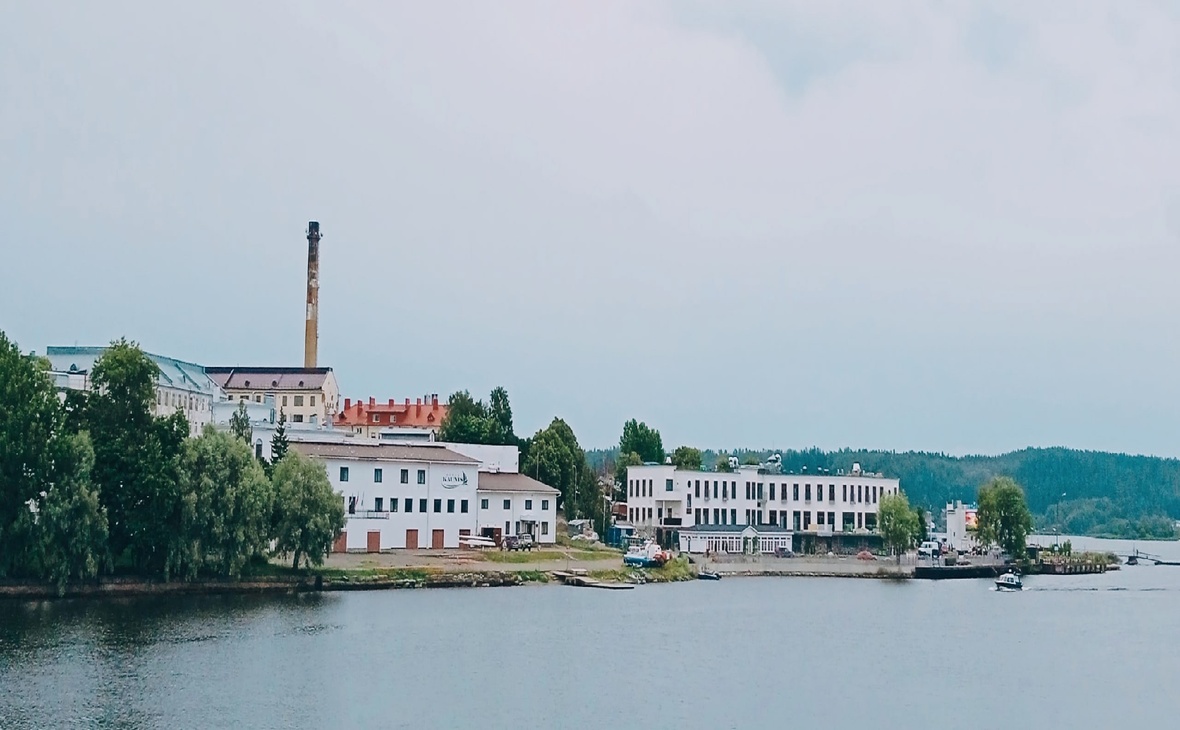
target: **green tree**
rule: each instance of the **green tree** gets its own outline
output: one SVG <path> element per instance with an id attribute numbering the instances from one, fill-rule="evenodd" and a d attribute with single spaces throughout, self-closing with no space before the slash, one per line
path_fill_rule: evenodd
<path id="1" fill-rule="evenodd" d="M 64 436 L 59 443 L 55 481 L 38 503 L 36 534 L 39 556 L 38 574 L 57 585 L 62 592 L 69 580 L 90 580 L 109 567 L 107 515 L 100 502 L 98 493 L 90 484 L 90 474 L 95 458 L 87 433 Z"/>
<path id="2" fill-rule="evenodd" d="M 568 424 L 559 418 L 554 418 L 550 425 L 532 436 L 528 459 L 524 467 L 524 473 L 560 491 L 559 507 L 564 510 L 567 518 L 573 518 L 581 514 L 592 514 L 597 501 L 597 486 L 592 471 L 586 463 L 585 454 Z"/>
<path id="3" fill-rule="evenodd" d="M 917 532 L 915 536 L 915 541 L 919 543 L 929 540 L 927 516 L 924 509 L 917 505 L 913 506 L 917 528 Z"/>
<path id="4" fill-rule="evenodd" d="M 645 463 L 664 463 L 665 455 L 661 437 L 658 431 L 649 427 L 644 423 L 631 419 L 624 424 L 619 447 L 619 454 L 637 453 Z"/>
<path id="5" fill-rule="evenodd" d="M 301 559 L 312 565 L 320 565 L 331 548 L 332 543 L 344 528 L 345 516 L 342 497 L 333 490 L 323 464 L 312 461 L 297 451 L 292 451 L 275 466 L 273 479 L 276 503 L 275 553 L 279 555 L 293 555 L 293 569 L 299 569 Z"/>
<path id="6" fill-rule="evenodd" d="M 109 548 L 116 563 L 126 565 L 142 572 L 167 574 L 173 540 L 181 531 L 181 506 L 178 492 L 179 458 L 190 427 L 180 410 L 165 418 L 153 417 L 158 368 L 136 344 L 120 340 L 113 343 L 96 362 L 90 374 L 95 390 L 88 399 L 85 420 L 96 455 L 91 477 L 109 517 Z"/>
<path id="7" fill-rule="evenodd" d="M 1032 520 L 1022 488 L 1010 477 L 995 477 L 979 489 L 976 539 L 984 546 L 997 545 L 1015 559 L 1023 559 L 1026 553 L 1027 535 L 1032 531 Z"/>
<path id="8" fill-rule="evenodd" d="M 632 452 L 621 454 L 616 464 L 615 473 L 615 478 L 616 492 L 621 492 L 625 501 L 627 481 L 627 469 L 631 466 L 638 466 L 643 464 L 643 459 L 638 453 Z"/>
<path id="9" fill-rule="evenodd" d="M 448 411 L 439 427 L 438 440 L 444 442 L 501 445 L 517 445 L 524 453 L 528 446 L 515 436 L 513 429 L 512 414 L 507 391 L 502 387 L 497 387 L 490 394 L 490 407 L 481 401 L 474 400 L 467 391 L 459 391 L 451 395 L 448 401 Z"/>
<path id="10" fill-rule="evenodd" d="M 880 498 L 878 508 L 878 529 L 886 544 L 898 557 L 912 546 L 919 533 L 919 522 L 916 512 L 912 510 L 904 493 L 898 492 Z"/>
<path id="11" fill-rule="evenodd" d="M 245 401 L 240 401 L 238 407 L 231 416 L 229 421 L 230 431 L 234 438 L 238 439 L 249 446 L 252 445 L 253 436 L 253 432 Z"/>
<path id="12" fill-rule="evenodd" d="M 53 384 L 39 362 L 21 353 L 16 344 L 9 341 L 4 333 L 0 331 L 0 576 L 29 570 L 31 566 L 33 542 L 31 538 L 34 520 L 29 504 L 47 490 L 53 479 L 55 443 L 62 430 L 64 418 Z"/>
<path id="13" fill-rule="evenodd" d="M 505 444 L 514 444 L 516 440 L 513 425 L 513 417 L 508 394 L 505 388 L 501 386 L 491 390 L 489 401 L 488 415 L 494 427 L 494 434 L 498 442 Z"/>
<path id="14" fill-rule="evenodd" d="M 701 469 L 702 463 L 702 452 L 698 449 L 686 446 L 682 446 L 676 448 L 671 457 L 674 465 L 679 469 L 697 471 Z"/>
<path id="15" fill-rule="evenodd" d="M 170 571 L 185 578 L 193 578 L 203 571 L 236 578 L 251 559 L 266 553 L 270 537 L 273 501 L 271 484 L 249 447 L 234 436 L 207 427 L 199 437 L 187 441 L 182 459 L 180 492 L 183 505 L 182 532 L 174 538 L 175 549 L 172 553 Z"/>
<path id="16" fill-rule="evenodd" d="M 733 469 L 730 463 L 730 455 L 724 452 L 720 452 L 717 456 L 714 463 L 714 467 L 715 471 L 725 473 L 731 473 Z"/>
<path id="17" fill-rule="evenodd" d="M 276 429 L 272 437 L 270 446 L 271 458 L 269 463 L 273 470 L 273 465 L 278 463 L 288 453 L 290 444 L 286 434 L 286 419 L 285 412 L 280 411 Z"/>

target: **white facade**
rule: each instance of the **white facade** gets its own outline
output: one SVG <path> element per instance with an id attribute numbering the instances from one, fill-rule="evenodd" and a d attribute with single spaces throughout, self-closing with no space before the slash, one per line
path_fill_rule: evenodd
<path id="1" fill-rule="evenodd" d="M 445 443 L 446 447 L 456 452 L 475 459 L 481 463 L 481 471 L 490 472 L 519 473 L 519 447 L 511 445 L 496 445 Z"/>
<path id="2" fill-rule="evenodd" d="M 974 505 L 966 505 L 961 502 L 957 501 L 947 504 L 944 512 L 946 520 L 946 540 L 948 545 L 957 551 L 970 551 L 978 545 L 974 535 L 975 521 L 978 508 Z"/>
<path id="3" fill-rule="evenodd" d="M 704 525 L 681 529 L 678 534 L 680 551 L 689 553 L 730 554 L 773 554 L 780 550 L 791 551 L 793 547 L 792 532 L 782 527 L 771 525 L 758 527 L 750 525 Z"/>
<path id="4" fill-rule="evenodd" d="M 345 503 L 346 521 L 344 536 L 335 549 L 374 552 L 391 549 L 459 548 L 461 537 L 483 535 L 503 537 L 527 532 L 540 544 L 556 542 L 556 508 L 558 491 L 521 474 L 483 471 L 484 465 L 476 459 L 459 453 L 446 444 L 383 444 L 361 437 L 349 437 L 347 432 L 288 429 L 291 448 L 323 463 L 333 486 Z M 271 430 L 255 427 L 255 444 L 269 454 Z"/>
<path id="5" fill-rule="evenodd" d="M 784 474 L 756 466 L 743 466 L 731 473 L 680 470 L 672 465 L 629 466 L 626 486 L 628 521 L 637 526 L 687 527 L 701 525 L 774 525 L 791 530 L 823 533 L 869 531 L 875 530 L 877 507 L 882 496 L 899 491 L 899 480 L 862 472 L 857 467 L 847 473 L 825 474 Z"/>

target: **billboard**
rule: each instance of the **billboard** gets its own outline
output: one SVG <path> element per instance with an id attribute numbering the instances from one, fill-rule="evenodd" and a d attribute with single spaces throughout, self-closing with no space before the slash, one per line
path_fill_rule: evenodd
<path id="1" fill-rule="evenodd" d="M 964 513 L 965 527 L 967 531 L 975 531 L 978 526 L 977 509 L 973 508 L 965 508 Z"/>

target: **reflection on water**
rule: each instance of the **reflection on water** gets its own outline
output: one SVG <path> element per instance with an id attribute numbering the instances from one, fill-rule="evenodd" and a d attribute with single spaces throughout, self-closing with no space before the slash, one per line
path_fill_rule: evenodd
<path id="1" fill-rule="evenodd" d="M 1180 714 L 1180 697 L 1152 685 L 1155 677 L 1167 686 L 1179 670 L 1180 567 L 1142 566 L 1094 576 L 1027 576 L 1024 592 L 993 592 L 991 581 L 897 581 L 755 578 L 656 586 L 621 593 L 561 587 L 348 593 L 289 597 L 213 597 L 0 603 L 0 728 L 86 727 L 150 728 L 499 727 L 737 728 L 785 726 L 995 728 L 990 708 L 1002 696 L 1012 726 L 1056 728 L 1171 726 Z"/>

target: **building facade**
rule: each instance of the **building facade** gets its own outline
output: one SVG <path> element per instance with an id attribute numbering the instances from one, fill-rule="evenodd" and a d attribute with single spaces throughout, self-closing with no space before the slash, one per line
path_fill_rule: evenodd
<path id="1" fill-rule="evenodd" d="M 298 368 L 230 367 L 219 366 L 206 368 L 208 374 L 226 394 L 230 400 L 263 403 L 267 395 L 274 396 L 276 412 L 285 415 L 288 422 L 314 425 L 331 424 L 338 410 L 339 388 L 332 368 Z"/>
<path id="2" fill-rule="evenodd" d="M 372 398 L 367 401 L 344 399 L 344 407 L 335 417 L 334 424 L 336 428 L 347 430 L 367 438 L 377 439 L 388 433 L 404 429 L 427 429 L 436 433 L 449 407 L 445 404 L 440 404 L 437 393 L 423 398 L 418 398 L 412 405 L 407 397 L 402 403 L 391 399 L 385 402 L 379 402 Z"/>
<path id="3" fill-rule="evenodd" d="M 189 421 L 191 435 L 198 435 L 205 425 L 212 422 L 214 404 L 225 396 L 203 366 L 173 358 L 144 352 L 158 367 L 153 415 L 164 417 L 181 410 Z M 51 375 L 61 394 L 66 390 L 90 390 L 93 386 L 90 374 L 95 363 L 108 348 L 104 347 L 52 347 L 47 347 L 46 356 L 50 363 Z"/>
<path id="4" fill-rule="evenodd" d="M 644 465 L 628 467 L 626 491 L 628 521 L 637 526 L 677 528 L 712 525 L 773 525 L 797 532 L 834 533 L 873 532 L 876 528 L 877 506 L 881 497 L 899 491 L 899 480 L 864 472 L 856 465 L 846 473 L 788 474 L 758 466 L 742 466 L 732 472 L 713 472 L 681 470 L 672 465 Z"/>
<path id="5" fill-rule="evenodd" d="M 473 450 L 488 457 L 488 462 L 459 453 L 446 443 L 386 443 L 331 429 L 321 432 L 288 430 L 291 448 L 324 464 L 333 488 L 340 494 L 345 507 L 346 527 L 334 550 L 375 552 L 392 549 L 440 549 L 461 547 L 461 538 L 480 535 L 498 540 L 510 535 L 531 534 L 539 544 L 555 543 L 557 490 L 516 472 L 501 472 L 500 465 L 519 461 L 518 454 L 499 454 L 496 450 L 516 450 L 514 446 L 488 447 Z M 259 449 L 264 440 L 257 438 Z"/>

